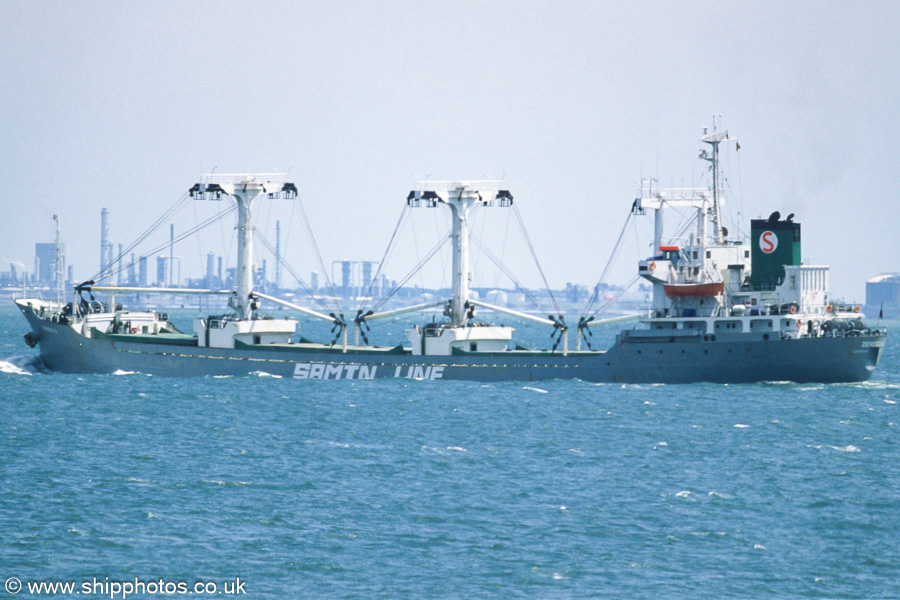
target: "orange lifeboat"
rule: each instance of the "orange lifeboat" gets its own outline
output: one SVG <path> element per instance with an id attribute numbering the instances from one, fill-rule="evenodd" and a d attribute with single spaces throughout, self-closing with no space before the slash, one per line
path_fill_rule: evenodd
<path id="1" fill-rule="evenodd" d="M 665 295 L 670 298 L 690 298 L 713 297 L 720 295 L 724 292 L 724 282 L 709 283 L 671 284 L 664 284 Z"/>

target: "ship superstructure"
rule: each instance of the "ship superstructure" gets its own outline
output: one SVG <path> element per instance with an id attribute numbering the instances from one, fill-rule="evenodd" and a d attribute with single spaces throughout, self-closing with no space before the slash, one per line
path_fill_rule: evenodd
<path id="1" fill-rule="evenodd" d="M 648 344 L 662 354 L 679 346 L 685 354 L 693 342 L 716 343 L 704 348 L 701 364 L 684 368 L 703 369 L 705 364 L 727 359 L 738 369 L 754 371 L 764 368 L 757 363 L 742 363 L 750 350 L 727 345 L 751 342 L 765 349 L 769 342 L 803 342 L 796 346 L 778 346 L 798 350 L 814 347 L 821 357 L 806 356 L 799 362 L 774 355 L 772 362 L 783 361 L 798 369 L 810 369 L 803 363 L 826 361 L 834 368 L 842 369 L 842 358 L 823 350 L 840 344 L 829 340 L 864 337 L 859 348 L 850 352 L 869 355 L 868 370 L 874 370 L 884 339 L 884 332 L 866 327 L 859 306 L 833 301 L 828 296 L 828 266 L 802 264 L 800 226 L 791 214 L 784 219 L 775 211 L 766 219 L 752 219 L 749 238 L 740 235 L 730 236 L 722 222 L 723 192 L 719 170 L 720 144 L 731 139 L 727 132 L 706 131 L 700 141 L 710 146 L 699 154 L 701 159 L 709 162 L 713 185 L 709 188 L 654 189 L 646 184 L 632 206 L 633 214 L 653 213 L 654 225 L 653 255 L 638 262 L 638 274 L 652 285 L 652 306 L 641 327 L 621 332 L 619 344 Z M 672 209 L 693 213 L 690 222 L 679 227 L 680 235 L 668 239 L 664 234 L 665 213 Z M 799 379 L 788 369 L 779 369 L 787 380 Z"/>
<path id="2" fill-rule="evenodd" d="M 712 131 L 700 139 L 711 147 L 701 152 L 700 158 L 709 162 L 713 184 L 709 189 L 699 188 L 658 190 L 646 185 L 633 205 L 633 212 L 640 215 L 652 210 L 654 218 L 654 254 L 638 264 L 639 275 L 652 284 L 652 308 L 645 329 L 630 332 L 626 335 L 638 336 L 674 330 L 678 336 L 694 333 L 706 336 L 761 334 L 763 339 L 793 339 L 861 333 L 866 330 L 859 305 L 847 305 L 828 299 L 828 266 L 801 264 L 801 230 L 792 213 L 782 220 L 780 212 L 774 212 L 766 219 L 752 219 L 749 239 L 739 235 L 731 237 L 722 222 L 723 192 L 719 170 L 720 144 L 731 139 L 727 132 Z M 694 229 L 682 237 L 668 238 L 663 235 L 666 209 L 687 209 L 693 212 Z"/>

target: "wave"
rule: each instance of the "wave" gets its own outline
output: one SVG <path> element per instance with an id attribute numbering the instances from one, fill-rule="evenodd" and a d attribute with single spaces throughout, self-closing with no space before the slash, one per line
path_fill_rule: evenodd
<path id="1" fill-rule="evenodd" d="M 828 447 L 834 450 L 842 452 L 861 452 L 860 448 L 853 445 L 849 445 L 844 447 L 841 447 L 829 445 Z"/>
<path id="2" fill-rule="evenodd" d="M 428 452 L 432 452 L 443 455 L 449 452 L 468 452 L 468 450 L 462 447 L 458 446 L 449 446 L 445 448 L 431 447 L 424 444 L 421 448 L 422 451 Z"/>
<path id="3" fill-rule="evenodd" d="M 141 376 L 152 377 L 154 376 L 152 374 L 146 373 L 139 371 L 130 371 L 122 369 L 118 369 L 110 375 L 117 376 L 137 375 Z"/>
<path id="4" fill-rule="evenodd" d="M 270 378 L 281 379 L 282 377 L 281 375 L 273 374 L 263 371 L 254 371 L 249 375 L 261 378 Z"/>
<path id="5" fill-rule="evenodd" d="M 845 385 L 862 389 L 877 390 L 896 390 L 900 389 L 900 383 L 892 383 L 884 381 L 876 381 L 868 380 L 870 381 L 857 382 L 846 384 L 835 384 L 838 385 Z"/>
<path id="6" fill-rule="evenodd" d="M 843 447 L 832 445 L 823 445 L 811 445 L 807 447 L 819 450 L 826 448 L 841 452 L 854 453 L 862 452 L 859 447 L 852 445 L 848 445 Z"/>
<path id="7" fill-rule="evenodd" d="M 4 359 L 0 359 L 0 373 L 19 375 L 31 375 L 42 372 L 42 363 L 39 356 L 29 355 L 18 355 Z"/>

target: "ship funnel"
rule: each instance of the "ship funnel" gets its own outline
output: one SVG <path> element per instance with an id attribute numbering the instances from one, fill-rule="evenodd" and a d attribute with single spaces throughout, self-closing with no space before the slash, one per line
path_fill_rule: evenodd
<path id="1" fill-rule="evenodd" d="M 801 247 L 800 224 L 793 222 L 793 214 L 782 222 L 780 212 L 776 211 L 767 219 L 751 220 L 751 283 L 754 290 L 772 290 L 783 282 L 785 277 L 785 266 L 801 265 Z"/>

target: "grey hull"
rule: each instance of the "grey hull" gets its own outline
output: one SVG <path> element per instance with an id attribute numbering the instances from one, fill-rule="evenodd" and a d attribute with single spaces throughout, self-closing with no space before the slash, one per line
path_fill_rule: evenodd
<path id="1" fill-rule="evenodd" d="M 886 341 L 883 335 L 868 335 L 770 340 L 744 334 L 710 336 L 711 340 L 667 338 L 634 342 L 619 340 L 607 351 L 571 352 L 565 357 L 561 352 L 534 352 L 466 353 L 450 356 L 418 356 L 380 352 L 369 353 L 355 352 L 341 353 L 339 349 L 314 351 L 298 346 L 262 346 L 243 349 L 224 349 L 122 340 L 85 338 L 69 327 L 41 319 L 29 309 L 22 308 L 40 348 L 41 358 L 49 370 L 82 373 L 107 373 L 131 371 L 163 376 L 225 376 L 260 372 L 303 379 L 359 379 L 394 378 L 487 381 L 533 381 L 553 379 L 577 379 L 600 383 L 691 383 L 695 382 L 740 383 L 769 381 L 820 382 L 825 383 L 866 381 L 871 377 Z"/>

